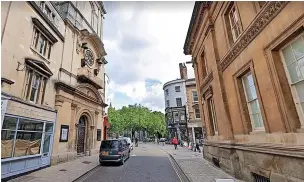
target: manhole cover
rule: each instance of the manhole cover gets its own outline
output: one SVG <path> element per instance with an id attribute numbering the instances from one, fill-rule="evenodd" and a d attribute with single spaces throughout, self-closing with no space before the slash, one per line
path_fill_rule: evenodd
<path id="1" fill-rule="evenodd" d="M 68 171 L 65 169 L 61 169 L 58 171 Z"/>
<path id="2" fill-rule="evenodd" d="M 90 164 L 92 162 L 86 161 L 81 162 L 85 164 Z"/>

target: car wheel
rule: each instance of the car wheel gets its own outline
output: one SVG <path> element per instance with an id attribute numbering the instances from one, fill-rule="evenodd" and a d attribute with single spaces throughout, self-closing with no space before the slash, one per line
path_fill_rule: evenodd
<path id="1" fill-rule="evenodd" d="M 100 162 L 100 166 L 103 166 L 105 164 L 102 162 Z"/>

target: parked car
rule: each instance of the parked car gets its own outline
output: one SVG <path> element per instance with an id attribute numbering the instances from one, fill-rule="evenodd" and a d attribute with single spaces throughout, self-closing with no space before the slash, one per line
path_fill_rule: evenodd
<path id="1" fill-rule="evenodd" d="M 130 151 L 129 146 L 126 140 L 124 139 L 112 139 L 110 140 L 105 140 L 101 142 L 100 149 L 99 161 L 101 165 L 105 162 L 117 162 L 123 165 L 126 159 L 130 157 Z"/>
<path id="2" fill-rule="evenodd" d="M 159 142 L 166 142 L 168 140 L 165 138 L 160 138 Z"/>
<path id="3" fill-rule="evenodd" d="M 128 137 L 123 137 L 123 139 L 125 139 L 129 145 L 129 149 L 132 150 L 133 150 L 133 144 L 130 138 Z"/>

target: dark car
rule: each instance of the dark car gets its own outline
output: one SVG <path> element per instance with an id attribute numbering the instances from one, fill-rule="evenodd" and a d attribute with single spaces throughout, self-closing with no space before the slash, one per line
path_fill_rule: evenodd
<path id="1" fill-rule="evenodd" d="M 122 165 L 123 165 L 126 159 L 130 157 L 130 152 L 128 144 L 126 140 L 124 139 L 113 139 L 109 140 L 106 140 L 102 141 L 100 148 L 100 150 L 99 161 L 101 165 L 105 162 L 116 162 L 121 164 Z"/>

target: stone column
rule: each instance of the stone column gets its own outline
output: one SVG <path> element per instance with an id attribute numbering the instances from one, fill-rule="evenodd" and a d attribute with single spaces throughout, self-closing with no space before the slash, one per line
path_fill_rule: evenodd
<path id="1" fill-rule="evenodd" d="M 69 140 L 68 144 L 69 148 L 69 151 L 74 151 L 76 149 L 75 146 L 76 132 L 75 134 L 76 129 L 75 124 L 79 122 L 76 121 L 76 112 L 77 104 L 71 103 L 71 116 L 70 123 Z"/>

